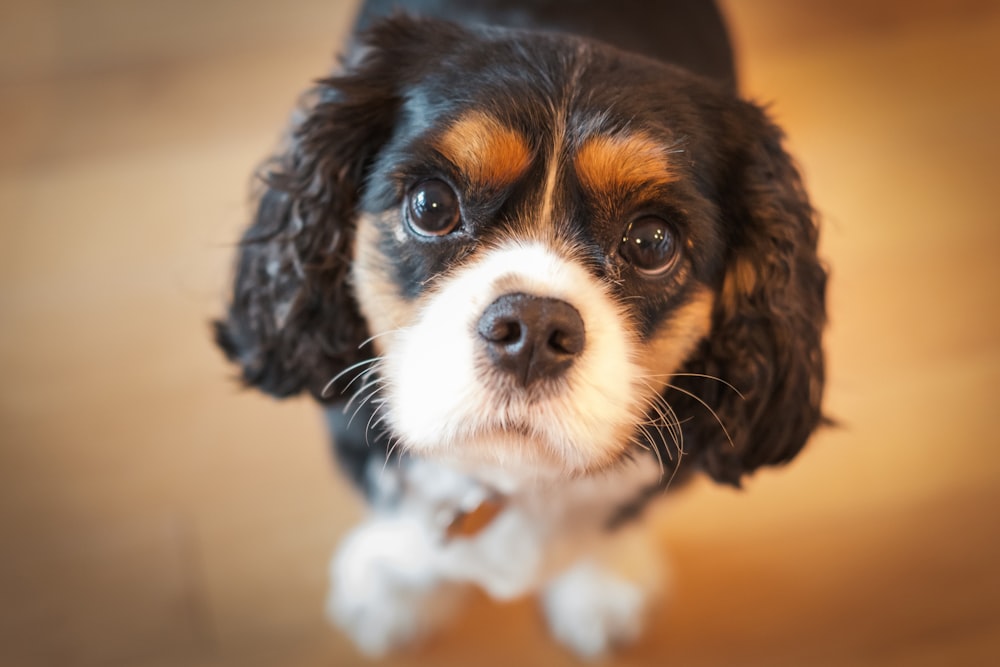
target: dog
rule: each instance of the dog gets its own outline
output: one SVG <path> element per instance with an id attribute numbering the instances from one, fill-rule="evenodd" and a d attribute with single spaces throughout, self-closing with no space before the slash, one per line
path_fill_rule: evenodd
<path id="1" fill-rule="evenodd" d="M 425 0 L 396 13 L 387 0 L 366 3 L 339 67 L 307 92 L 280 147 L 263 170 L 254 218 L 239 246 L 233 291 L 214 336 L 247 385 L 281 398 L 309 392 L 326 408 L 339 465 L 370 501 L 371 515 L 345 538 L 332 560 L 328 614 L 367 653 L 376 656 L 418 641 L 447 621 L 471 584 L 502 600 L 536 593 L 553 636 L 580 656 L 596 657 L 635 639 L 663 587 L 664 573 L 640 521 L 646 505 L 697 472 L 732 486 L 758 468 L 791 461 L 822 421 L 826 268 L 817 255 L 818 221 L 780 130 L 761 107 L 738 96 L 733 57 L 722 15 L 711 2 Z"/>

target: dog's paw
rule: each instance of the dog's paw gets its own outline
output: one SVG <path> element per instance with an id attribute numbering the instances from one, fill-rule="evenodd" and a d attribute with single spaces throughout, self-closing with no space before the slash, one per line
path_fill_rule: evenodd
<path id="1" fill-rule="evenodd" d="M 327 617 L 350 637 L 360 651 L 370 657 L 381 657 L 393 651 L 411 645 L 425 635 L 427 631 L 421 621 L 419 600 L 395 590 L 387 590 L 383 587 L 359 589 L 341 581 L 333 586 L 327 600 Z"/>
<path id="2" fill-rule="evenodd" d="M 650 599 L 650 592 L 639 585 L 618 576 L 594 563 L 587 562 L 578 564 L 549 583 L 541 595 L 541 602 L 550 630 L 557 640 L 581 657 L 591 659 L 602 657 L 614 649 L 630 644 L 638 638 L 641 633 Z"/>
<path id="3" fill-rule="evenodd" d="M 430 567 L 426 541 L 419 527 L 405 521 L 376 521 L 361 525 L 346 538 L 330 564 L 331 589 L 326 602 L 327 617 L 353 639 L 359 650 L 371 657 L 379 657 L 417 642 L 428 634 L 448 617 L 461 596 L 457 587 L 438 581 Z"/>

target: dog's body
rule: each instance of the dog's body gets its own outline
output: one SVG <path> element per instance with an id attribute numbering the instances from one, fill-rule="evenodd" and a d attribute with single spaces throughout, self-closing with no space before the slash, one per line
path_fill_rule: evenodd
<path id="1" fill-rule="evenodd" d="M 641 524 L 632 520 L 651 498 L 696 469 L 732 485 L 757 467 L 788 461 L 820 421 L 825 274 L 816 256 L 817 228 L 796 171 L 780 144 L 780 133 L 756 106 L 737 99 L 731 53 L 720 16 L 711 3 L 566 2 L 510 3 L 438 1 L 409 8 L 423 18 L 385 15 L 391 2 L 368 2 L 358 19 L 362 29 L 337 76 L 318 83 L 269 174 L 254 223 L 244 239 L 229 318 L 218 325 L 218 340 L 251 384 L 282 397 L 307 389 L 326 404 L 340 464 L 371 500 L 372 516 L 346 539 L 332 565 L 331 615 L 368 652 L 379 653 L 413 640 L 446 618 L 464 584 L 475 583 L 500 599 L 538 592 L 555 636 L 579 653 L 593 656 L 634 637 L 663 580 L 653 550 L 642 546 Z"/>

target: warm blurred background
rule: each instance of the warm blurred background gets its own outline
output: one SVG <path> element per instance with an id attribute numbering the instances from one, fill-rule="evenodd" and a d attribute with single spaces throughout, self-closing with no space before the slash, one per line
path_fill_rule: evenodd
<path id="1" fill-rule="evenodd" d="M 247 215 L 248 174 L 272 146 L 297 93 L 326 69 L 355 7 L 335 0 L 5 0 L 0 8 L 0 664 L 7 666 L 353 665 L 361 659 L 321 618 L 326 561 L 338 537 L 360 516 L 361 505 L 330 470 L 320 416 L 306 400 L 282 404 L 239 390 L 209 340 L 207 321 L 220 309 L 235 238 Z M 787 469 L 759 474 L 743 493 L 696 483 L 654 518 L 677 577 L 672 603 L 655 616 L 652 631 L 615 665 L 1000 665 L 1000 441 L 996 393 L 1000 392 L 1000 217 L 997 205 L 1000 152 L 1000 3 L 975 0 L 728 1 L 726 5 L 739 48 L 746 92 L 773 102 L 825 220 L 824 250 L 832 267 L 829 408 L 843 426 L 817 436 L 805 454 Z M 479 599 L 452 632 L 395 665 L 572 664 L 548 639 L 531 602 L 497 606 Z"/>

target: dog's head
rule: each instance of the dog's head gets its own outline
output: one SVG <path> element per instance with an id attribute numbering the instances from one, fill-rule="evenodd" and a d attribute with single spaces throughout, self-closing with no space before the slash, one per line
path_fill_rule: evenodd
<path id="1" fill-rule="evenodd" d="M 758 107 L 737 99 L 729 89 L 666 65 L 573 37 L 487 29 L 396 16 L 371 29 L 339 75 L 318 83 L 267 176 L 254 222 L 243 241 L 229 317 L 218 325 L 218 339 L 250 384 L 281 397 L 307 390 L 323 400 L 338 399 L 361 385 L 393 439 L 412 452 L 472 463 L 576 474 L 603 469 L 650 445 L 677 462 L 680 449 L 716 479 L 733 483 L 758 466 L 786 461 L 799 450 L 820 419 L 825 273 L 816 255 L 817 227 L 797 172 L 781 145 L 781 134 Z"/>

